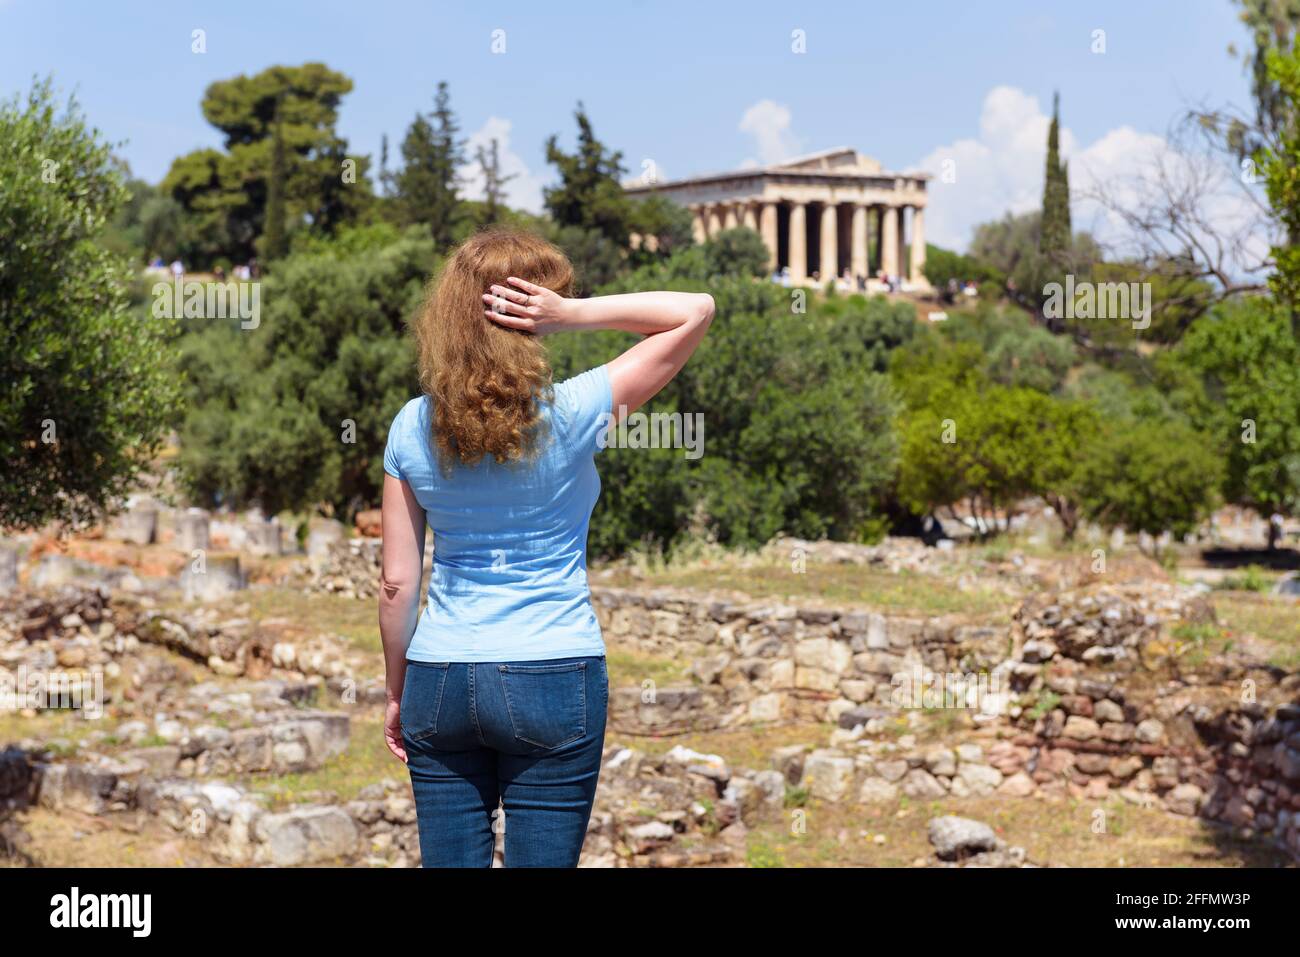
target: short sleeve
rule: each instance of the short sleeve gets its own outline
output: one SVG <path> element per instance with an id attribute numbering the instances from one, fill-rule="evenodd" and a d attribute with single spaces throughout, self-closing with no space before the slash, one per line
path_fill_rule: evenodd
<path id="1" fill-rule="evenodd" d="M 387 474 L 399 479 L 404 479 L 400 464 L 400 450 L 403 444 L 404 426 L 406 407 L 404 406 L 395 417 L 390 426 L 388 437 L 383 459 L 384 470 Z"/>
<path id="2" fill-rule="evenodd" d="M 612 411 L 612 389 L 607 365 L 601 365 L 560 383 L 556 388 L 556 403 L 563 411 L 564 427 L 569 445 L 581 454 L 593 454 L 604 447 L 606 437 L 614 422 Z"/>

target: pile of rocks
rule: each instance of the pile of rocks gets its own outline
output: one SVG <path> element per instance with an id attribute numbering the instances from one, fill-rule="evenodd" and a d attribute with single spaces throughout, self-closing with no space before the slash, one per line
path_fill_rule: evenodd
<path id="1" fill-rule="evenodd" d="M 597 796 L 580 865 L 592 867 L 608 866 L 663 867 L 737 865 L 744 861 L 746 834 L 764 811 L 780 810 L 785 798 L 786 780 L 776 770 L 731 769 L 719 755 L 704 754 L 679 746 L 658 757 L 619 745 L 606 748 Z"/>
<path id="2" fill-rule="evenodd" d="M 352 538 L 323 545 L 319 557 L 314 559 L 307 586 L 312 591 L 336 594 L 355 599 L 373 599 L 377 597 L 382 563 L 382 540 L 377 538 Z"/>
<path id="3" fill-rule="evenodd" d="M 869 566 L 886 570 L 895 574 L 905 571 L 929 574 L 938 574 L 951 569 L 955 555 L 951 550 L 928 547 L 920 538 L 902 537 L 887 537 L 877 544 L 869 545 L 823 540 L 813 541 L 790 537 L 779 537 L 769 542 L 763 552 L 780 560 L 789 562 L 803 560 L 811 564 L 849 564 Z"/>
<path id="4" fill-rule="evenodd" d="M 1241 705 L 1213 714 L 1203 711 L 1194 715 L 1197 730 L 1214 749 L 1213 777 L 1202 810 L 1203 816 L 1228 824 L 1244 837 L 1267 835 L 1300 859 L 1300 700 L 1271 711 L 1259 705 Z"/>
<path id="5" fill-rule="evenodd" d="M 162 823 L 194 840 L 201 840 L 216 858 L 231 864 L 264 865 L 284 867 L 333 863 L 399 867 L 418 866 L 419 852 L 414 804 L 409 795 L 409 787 L 389 780 L 363 789 L 355 800 L 344 803 L 309 804 L 278 811 L 267 809 L 265 795 L 227 784 L 166 780 L 148 783 L 140 792 L 140 811 L 156 816 Z"/>
<path id="6" fill-rule="evenodd" d="M 347 679 L 357 674 L 360 653 L 349 648 L 345 640 L 324 634 L 294 641 L 278 640 L 260 630 L 251 619 L 227 616 L 202 607 L 181 613 L 158 611 L 139 602 L 133 596 L 111 593 L 105 588 L 68 585 L 44 594 L 21 594 L 0 598 L 0 666 L 12 669 L 24 663 L 29 669 L 100 668 L 111 678 L 121 671 L 116 664 L 126 657 L 139 655 L 144 645 L 162 648 L 202 664 L 220 676 L 264 679 L 273 668 L 331 679 Z"/>
<path id="7" fill-rule="evenodd" d="M 138 653 L 142 644 L 156 645 L 202 663 L 221 674 L 261 676 L 270 669 L 271 645 L 253 630 L 250 622 L 227 621 L 217 624 L 146 609 L 129 596 L 111 595 L 105 587 L 65 585 L 55 591 L 37 595 L 19 594 L 0 600 L 0 664 L 9 667 L 24 664 L 33 669 L 101 668 L 107 676 L 115 676 L 117 658 Z"/>
<path id="8" fill-rule="evenodd" d="M 1038 788 L 1026 773 L 1024 755 L 1008 742 L 996 741 L 987 748 L 978 741 L 939 746 L 917 747 L 914 736 L 905 735 L 896 741 L 837 739 L 838 746 L 809 750 L 802 744 L 779 749 L 773 755 L 773 763 L 791 785 L 804 788 L 812 798 L 833 802 L 848 801 L 868 805 L 893 802 L 902 797 L 918 800 L 998 794 L 1020 797 L 1030 795 Z"/>
<path id="9" fill-rule="evenodd" d="M 1132 662 L 1141 647 L 1160 635 L 1163 628 L 1173 621 L 1196 622 L 1213 621 L 1213 610 L 1199 590 L 1174 584 L 1145 582 L 1141 584 L 1097 585 L 1077 590 L 1036 595 L 1023 602 L 1012 615 L 1017 640 L 1022 644 L 1022 657 L 1029 663 L 1045 662 L 1059 655 L 1091 663 L 1112 663 L 1125 660 Z"/>

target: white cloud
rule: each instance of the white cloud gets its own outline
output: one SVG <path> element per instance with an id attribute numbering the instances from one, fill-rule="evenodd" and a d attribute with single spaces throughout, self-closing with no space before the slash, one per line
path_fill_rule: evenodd
<path id="1" fill-rule="evenodd" d="M 1041 206 L 1047 134 L 1051 118 L 1043 112 L 1036 98 L 1016 88 L 1000 85 L 986 95 L 981 113 L 978 138 L 960 140 L 932 151 L 917 165 L 933 175 L 926 215 L 926 232 L 932 243 L 949 248 L 965 249 L 976 224 L 1000 218 L 1007 212 L 1019 214 Z M 1068 158 L 1076 141 L 1067 129 L 1061 132 L 1062 151 Z"/>
<path id="2" fill-rule="evenodd" d="M 1268 231 L 1261 223 L 1260 206 L 1241 189 L 1235 169 L 1213 153 L 1180 150 L 1178 143 L 1121 125 L 1084 147 L 1067 126 L 1061 128 L 1061 154 L 1070 168 L 1071 223 L 1076 231 L 1090 232 L 1112 257 L 1138 253 L 1135 235 L 1114 207 L 1160 222 L 1160 196 L 1173 196 L 1181 209 L 1194 209 L 1201 222 L 1194 237 L 1209 251 L 1227 247 L 1219 264 L 1230 273 L 1239 273 L 1265 256 L 1269 246 Z M 1050 116 L 1034 97 L 1015 87 L 999 86 L 988 92 L 980 115 L 978 139 L 961 139 L 933 151 L 917 165 L 933 176 L 926 213 L 926 236 L 938 246 L 964 251 L 979 223 L 1041 208 Z M 1179 238 L 1157 229 L 1158 241 L 1167 249 L 1183 247 Z M 1099 192 L 1106 195 L 1108 208 L 1095 201 Z"/>
<path id="3" fill-rule="evenodd" d="M 505 203 L 512 208 L 538 213 L 542 210 L 542 181 L 531 173 L 523 159 L 510 148 L 511 121 L 494 116 L 488 119 L 481 128 L 467 137 L 466 154 L 470 160 L 458 171 L 461 178 L 461 195 L 468 199 L 483 199 L 484 178 L 476 157 L 479 145 L 489 151 L 493 139 L 498 140 L 498 155 L 502 175 L 515 176 L 504 184 Z"/>
<path id="4" fill-rule="evenodd" d="M 747 159 L 741 168 L 749 168 L 756 165 L 770 165 L 800 154 L 800 140 L 790 131 L 792 115 L 788 107 L 778 104 L 771 100 L 764 99 L 753 104 L 743 113 L 738 129 L 755 137 L 759 160 Z"/>
<path id="5" fill-rule="evenodd" d="M 1010 85 L 993 88 L 984 99 L 977 138 L 959 140 L 934 150 L 917 165 L 932 175 L 926 225 L 927 237 L 937 245 L 958 250 L 966 249 L 977 224 L 1041 208 L 1049 117 L 1036 98 Z M 1073 227 L 1078 231 L 1089 231 L 1116 255 L 1134 251 L 1132 236 L 1120 218 L 1088 197 L 1101 189 L 1131 210 L 1158 193 L 1152 186 L 1162 178 L 1165 183 L 1196 184 L 1197 205 L 1205 220 L 1226 233 L 1251 233 L 1257 210 L 1235 186 L 1233 171 L 1216 158 L 1184 154 L 1163 137 L 1124 126 L 1110 130 L 1091 144 L 1082 146 L 1067 126 L 1060 130 L 1060 152 L 1069 165 Z M 1257 256 L 1267 249 L 1266 239 L 1247 243 Z"/>

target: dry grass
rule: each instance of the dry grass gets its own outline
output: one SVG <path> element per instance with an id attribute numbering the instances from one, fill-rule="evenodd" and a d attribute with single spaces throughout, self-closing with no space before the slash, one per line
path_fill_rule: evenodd
<path id="1" fill-rule="evenodd" d="M 1235 841 L 1219 829 L 1195 819 L 1176 816 L 1159 809 L 1142 809 L 1114 797 L 1100 802 L 1060 799 L 987 797 L 916 802 L 904 798 L 893 804 L 862 806 L 849 803 L 826 805 L 812 800 L 804 807 L 794 807 L 753 829 L 748 836 L 748 861 L 751 866 L 828 867 L 858 866 L 901 867 L 932 859 L 926 824 L 933 817 L 951 813 L 986 822 L 1010 845 L 1024 847 L 1031 863 L 1079 867 L 1260 867 L 1293 866 L 1282 852 L 1263 843 Z M 804 833 L 795 833 L 801 820 Z"/>
<path id="2" fill-rule="evenodd" d="M 947 578 L 904 571 L 896 574 L 863 566 L 844 564 L 809 566 L 804 573 L 793 573 L 787 564 L 756 564 L 744 567 L 704 562 L 688 565 L 672 565 L 647 571 L 618 566 L 592 576 L 599 585 L 628 588 L 665 586 L 676 588 L 730 592 L 759 599 L 861 606 L 884 612 L 924 616 L 962 614 L 978 620 L 1007 614 L 1014 603 L 1013 597 L 986 587 L 959 588 Z"/>
<path id="3" fill-rule="evenodd" d="M 65 810 L 56 812 L 40 807 L 25 809 L 19 816 L 20 825 L 30 838 L 24 849 L 30 860 L 0 858 L 0 866 L 75 867 L 210 867 L 222 865 L 205 852 L 202 842 L 189 840 L 158 823 L 145 819 L 140 830 L 130 830 L 136 818 L 130 815 L 117 815 L 112 820 Z"/>
<path id="4" fill-rule="evenodd" d="M 1284 596 L 1235 591 L 1214 592 L 1211 598 L 1219 624 L 1228 633 L 1225 637 L 1231 639 L 1236 632 L 1247 635 L 1262 643 L 1271 663 L 1289 671 L 1300 669 L 1300 600 Z"/>

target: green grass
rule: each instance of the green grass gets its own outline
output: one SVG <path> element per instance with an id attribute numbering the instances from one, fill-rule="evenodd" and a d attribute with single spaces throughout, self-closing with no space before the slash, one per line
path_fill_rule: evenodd
<path id="1" fill-rule="evenodd" d="M 245 775 L 239 779 L 244 786 L 267 795 L 273 808 L 281 808 L 312 799 L 322 793 L 332 794 L 342 801 L 354 800 L 363 788 L 390 778 L 403 782 L 407 777 L 406 767 L 389 752 L 383 738 L 382 716 L 364 716 L 354 715 L 351 722 L 351 737 L 347 750 L 315 770 L 275 775 Z"/>
<path id="2" fill-rule="evenodd" d="M 1261 651 L 1267 654 L 1269 663 L 1289 671 L 1300 670 L 1300 600 L 1280 595 L 1266 595 L 1249 592 L 1215 592 L 1211 599 L 1220 626 L 1236 639 L 1250 638 L 1262 645 Z"/>
<path id="3" fill-rule="evenodd" d="M 748 866 L 777 867 L 867 866 L 902 867 L 934 860 L 927 833 L 928 820 L 938 815 L 955 814 L 986 822 L 1010 845 L 1024 847 L 1033 864 L 1084 867 L 1287 867 L 1287 855 L 1263 841 L 1240 841 L 1199 820 L 1132 805 L 1114 796 L 1096 802 L 1067 799 L 1007 798 L 997 795 L 981 798 L 943 798 L 922 803 L 904 800 L 876 805 L 811 801 L 802 811 L 803 831 L 791 827 L 791 810 L 764 812 L 747 837 Z"/>
<path id="4" fill-rule="evenodd" d="M 629 647 L 616 645 L 616 639 L 608 639 L 606 647 L 606 657 L 611 686 L 640 685 L 648 679 L 658 686 L 693 682 L 688 661 L 654 656 Z"/>
<path id="5" fill-rule="evenodd" d="M 693 567 L 670 566 L 638 575 L 625 568 L 612 569 L 612 574 L 594 579 L 600 584 L 616 587 L 639 588 L 662 586 L 698 590 L 734 591 L 759 599 L 775 599 L 792 602 L 814 599 L 824 604 L 865 606 L 885 612 L 923 616 L 962 614 L 975 619 L 990 619 L 1008 613 L 1015 598 L 986 587 L 957 589 L 949 578 L 904 571 L 895 573 L 856 565 L 809 565 L 804 573 L 792 573 L 788 564 L 771 563 L 739 567 L 704 565 Z"/>
<path id="6" fill-rule="evenodd" d="M 1214 590 L 1241 591 L 1263 593 L 1269 592 L 1273 586 L 1276 576 L 1260 565 L 1254 564 L 1246 566 L 1241 575 L 1225 577 L 1213 585 Z"/>

